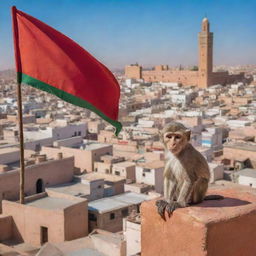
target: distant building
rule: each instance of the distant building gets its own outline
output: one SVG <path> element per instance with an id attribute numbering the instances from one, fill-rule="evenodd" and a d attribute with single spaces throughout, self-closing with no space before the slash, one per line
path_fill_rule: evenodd
<path id="1" fill-rule="evenodd" d="M 141 222 L 139 214 L 137 214 L 134 212 L 132 212 L 127 218 L 123 219 L 123 229 L 124 235 L 126 239 L 127 244 L 126 248 L 127 256 L 134 255 L 138 255 L 141 251 Z"/>
<path id="2" fill-rule="evenodd" d="M 247 169 L 243 169 L 237 172 L 235 172 L 236 177 L 238 184 L 242 185 L 246 185 L 252 187 L 252 188 L 256 188 L 256 169 L 246 168 Z"/>
<path id="3" fill-rule="evenodd" d="M 232 167 L 239 170 L 245 168 L 256 168 L 256 145 L 255 143 L 235 142 L 229 142 L 222 145 L 224 146 L 223 151 L 223 161 L 227 163 Z M 240 166 L 241 164 L 242 162 L 242 166 Z"/>
<path id="4" fill-rule="evenodd" d="M 161 65 L 155 66 L 154 70 L 142 70 L 142 67 L 137 64 L 128 66 L 125 67 L 125 74 L 126 78 L 131 79 L 143 79 L 147 82 L 157 82 L 180 83 L 184 85 L 194 85 L 202 88 L 206 88 L 212 85 L 219 84 L 226 85 L 224 84 L 233 83 L 239 81 L 243 81 L 245 78 L 243 72 L 237 75 L 233 74 L 231 75 L 227 72 L 213 72 L 213 34 L 210 30 L 210 25 L 208 19 L 204 18 L 202 21 L 202 29 L 198 36 L 199 44 L 199 64 L 198 69 L 192 70 L 170 70 L 168 65 Z"/>
<path id="5" fill-rule="evenodd" d="M 113 145 L 106 144 L 90 141 L 84 141 L 79 137 L 75 141 L 75 137 L 72 139 L 67 139 L 64 141 L 60 144 L 54 143 L 60 147 L 42 147 L 41 153 L 46 155 L 50 157 L 55 157 L 61 152 L 65 156 L 75 156 L 75 166 L 76 170 L 75 170 L 77 174 L 85 172 L 92 172 L 94 169 L 94 163 L 100 160 L 100 157 L 104 155 L 112 155 L 113 151 Z M 64 145 L 63 147 L 59 145 Z"/>
<path id="6" fill-rule="evenodd" d="M 224 178 L 224 166 L 223 164 L 209 163 L 208 163 L 210 171 L 210 181 L 208 182 L 213 183 L 217 180 L 220 180 Z"/>
<path id="7" fill-rule="evenodd" d="M 139 183 L 143 183 L 154 186 L 156 192 L 161 193 L 163 193 L 163 177 L 164 165 L 164 161 L 152 161 L 154 162 L 142 163 L 141 164 L 136 166 L 136 182 Z"/>
<path id="8" fill-rule="evenodd" d="M 71 182 L 73 178 L 74 159 L 73 157 L 63 158 L 52 160 L 47 160 L 45 156 L 39 155 L 34 160 L 26 161 L 26 165 L 25 180 L 26 180 L 25 193 L 26 196 L 35 194 L 43 192 L 47 186 L 51 186 L 63 183 Z M 5 199 L 8 200 L 18 200 L 19 196 L 19 169 L 10 170 L 4 166 L 1 166 L 0 171 L 0 213 L 1 211 L 1 201 Z"/>
<path id="9" fill-rule="evenodd" d="M 0 225 L 1 233 L 6 233 L 4 238 L 18 242 L 24 242 L 34 246 L 40 246 L 48 242 L 57 243 L 75 239 L 86 236 L 88 233 L 88 216 L 87 201 L 84 199 L 72 197 L 67 198 L 67 197 L 55 194 L 46 195 L 48 193 L 40 193 L 42 194 L 32 196 L 26 199 L 24 204 L 20 204 L 16 202 L 3 201 L 3 216 L 10 216 L 12 219 L 6 223 L 2 222 L 0 214 Z"/>
<path id="10" fill-rule="evenodd" d="M 134 193 L 132 191 L 127 193 L 116 196 L 101 199 L 89 202 L 88 206 L 89 214 L 89 231 L 94 230 L 92 229 L 98 228 L 106 230 L 112 232 L 117 232 L 122 230 L 123 224 L 123 218 L 127 217 L 132 211 L 139 212 L 139 207 L 142 202 L 151 198 L 147 195 Z"/>

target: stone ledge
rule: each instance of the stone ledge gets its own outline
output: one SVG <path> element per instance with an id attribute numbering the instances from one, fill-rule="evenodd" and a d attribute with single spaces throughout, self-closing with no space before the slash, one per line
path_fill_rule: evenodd
<path id="1" fill-rule="evenodd" d="M 222 195 L 226 198 L 222 200 L 203 201 L 203 203 L 193 206 L 176 210 L 170 218 L 166 215 L 166 221 L 159 216 L 155 205 L 155 200 L 144 202 L 141 207 L 141 213 L 142 217 L 141 222 L 142 237 L 141 241 L 142 251 L 142 256 L 153 256 L 157 255 L 162 256 L 248 256 L 256 256 L 256 195 L 247 192 L 243 192 L 237 189 L 210 190 L 208 194 L 217 194 Z"/>

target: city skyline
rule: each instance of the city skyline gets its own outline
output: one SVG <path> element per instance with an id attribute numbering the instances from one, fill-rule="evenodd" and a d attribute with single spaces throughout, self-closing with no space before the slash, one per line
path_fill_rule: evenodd
<path id="1" fill-rule="evenodd" d="M 256 64 L 256 32 L 254 27 L 250 26 L 256 18 L 255 10 L 256 6 L 256 1 L 247 1 L 245 6 L 241 0 L 229 1 L 196 1 L 192 3 L 188 1 L 176 1 L 172 3 L 168 1 L 110 1 L 84 1 L 78 0 L 71 2 L 64 0 L 60 2 L 54 2 L 47 0 L 40 0 L 35 2 L 28 0 L 8 0 L 0 3 L 0 36 L 5 39 L 0 42 L 0 70 L 14 68 L 13 46 L 12 37 L 10 7 L 14 4 L 19 9 L 39 19 L 73 39 L 102 62 L 110 68 L 122 68 L 127 64 L 138 62 L 146 67 L 159 64 L 180 65 L 197 65 L 198 53 L 198 34 L 203 16 L 207 16 L 211 24 L 211 31 L 215 33 L 214 44 L 214 65 L 237 65 Z"/>

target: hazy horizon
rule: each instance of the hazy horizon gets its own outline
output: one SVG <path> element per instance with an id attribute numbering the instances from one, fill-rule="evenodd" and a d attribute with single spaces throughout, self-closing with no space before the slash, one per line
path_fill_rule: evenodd
<path id="1" fill-rule="evenodd" d="M 111 69 L 122 69 L 125 65 L 137 62 L 145 67 L 149 67 L 160 64 L 167 64 L 171 66 L 181 65 L 185 66 L 198 65 L 198 33 L 201 28 L 201 22 L 206 14 L 210 22 L 210 29 L 214 34 L 214 65 L 256 65 L 256 29 L 254 25 L 256 18 L 256 0 L 249 0 L 245 2 L 238 0 L 220 0 L 210 1 L 198 0 L 192 1 L 186 0 L 172 1 L 162 0 L 158 1 L 144 0 L 110 0 L 106 1 L 100 0 L 76 0 L 72 1 L 66 0 L 57 1 L 45 0 L 5 0 L 0 3 L 0 70 L 13 69 L 14 65 L 12 34 L 10 9 L 13 4 L 19 9 L 37 18 L 70 37 Z"/>

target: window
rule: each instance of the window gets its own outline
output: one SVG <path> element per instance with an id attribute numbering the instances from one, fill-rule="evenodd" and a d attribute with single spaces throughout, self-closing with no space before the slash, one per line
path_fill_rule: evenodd
<path id="1" fill-rule="evenodd" d="M 96 168 L 93 170 L 96 172 L 99 170 Z"/>
<path id="2" fill-rule="evenodd" d="M 114 219 L 115 218 L 115 214 L 113 213 L 110 214 L 110 219 Z"/>
<path id="3" fill-rule="evenodd" d="M 128 208 L 126 208 L 122 210 L 122 217 L 127 217 L 128 215 Z"/>
<path id="4" fill-rule="evenodd" d="M 144 173 L 141 175 L 144 177 L 147 175 Z"/>
<path id="5" fill-rule="evenodd" d="M 41 145 L 40 144 L 36 144 L 35 149 L 36 152 L 39 152 L 41 149 Z"/>
<path id="6" fill-rule="evenodd" d="M 115 175 L 116 175 L 120 176 L 120 172 L 119 171 L 115 171 Z"/>
<path id="7" fill-rule="evenodd" d="M 78 134 L 78 136 L 81 136 L 81 131 L 79 131 Z"/>
<path id="8" fill-rule="evenodd" d="M 97 218 L 95 214 L 89 213 L 89 220 L 92 221 L 97 221 Z"/>
<path id="9" fill-rule="evenodd" d="M 101 189 L 102 187 L 102 185 L 98 185 L 98 189 Z"/>

